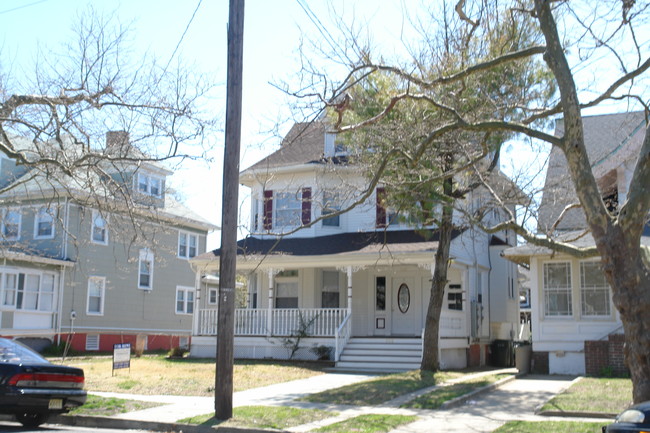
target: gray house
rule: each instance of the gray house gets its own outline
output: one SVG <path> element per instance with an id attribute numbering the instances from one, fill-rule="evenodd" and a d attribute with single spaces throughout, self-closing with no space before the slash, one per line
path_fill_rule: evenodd
<path id="1" fill-rule="evenodd" d="M 0 267 L 0 336 L 23 339 L 35 346 L 67 342 L 76 350 L 111 350 L 114 343 L 128 342 L 141 349 L 164 349 L 189 345 L 194 305 L 195 276 L 186 261 L 206 250 L 206 233 L 217 228 L 175 200 L 166 187 L 166 180 L 173 173 L 158 164 L 137 160 L 138 151 L 129 144 L 128 133 L 109 131 L 104 152 L 108 155 L 125 152 L 135 156 L 133 163 L 100 161 L 101 169 L 88 169 L 86 173 L 73 178 L 27 170 L 6 157 L 0 159 Z"/>

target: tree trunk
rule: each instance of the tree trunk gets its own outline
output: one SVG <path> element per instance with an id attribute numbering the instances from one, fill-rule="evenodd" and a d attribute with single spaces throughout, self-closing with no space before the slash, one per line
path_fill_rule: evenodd
<path id="1" fill-rule="evenodd" d="M 625 361 L 630 372 L 633 385 L 633 399 L 635 403 L 650 400 L 650 319 L 650 271 L 642 256 L 644 252 L 640 249 L 640 239 L 635 236 L 630 236 L 618 226 L 611 226 L 603 242 L 597 242 L 602 255 L 603 268 L 607 279 L 612 289 L 614 303 L 621 316 L 625 334 Z"/>
<path id="2" fill-rule="evenodd" d="M 435 265 L 431 288 L 431 294 L 426 316 L 423 346 L 423 353 L 421 365 L 421 370 L 430 371 L 437 371 L 439 368 L 439 338 L 440 318 L 442 306 L 444 299 L 444 292 L 447 282 L 447 278 L 451 240 L 453 228 L 453 206 L 444 204 L 440 222 L 438 229 L 439 233 L 439 241 L 435 257 Z M 443 185 L 445 193 L 449 194 L 453 188 L 452 179 L 445 179 Z"/>

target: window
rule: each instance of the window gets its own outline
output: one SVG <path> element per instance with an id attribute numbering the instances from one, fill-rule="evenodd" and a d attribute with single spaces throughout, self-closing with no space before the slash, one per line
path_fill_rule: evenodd
<path id="1" fill-rule="evenodd" d="M 195 257 L 197 255 L 198 243 L 198 235 L 180 231 L 178 241 L 178 257 L 187 259 Z"/>
<path id="2" fill-rule="evenodd" d="M 274 227 L 295 227 L 300 225 L 302 213 L 302 200 L 294 193 L 275 193 L 275 222 Z"/>
<path id="3" fill-rule="evenodd" d="M 88 287 L 87 310 L 87 314 L 92 315 L 103 315 L 105 288 L 105 278 L 94 276 L 88 279 Z"/>
<path id="4" fill-rule="evenodd" d="M 17 240 L 20 238 L 21 224 L 21 213 L 19 209 L 5 209 L 2 222 L 2 234 L 3 240 Z"/>
<path id="5" fill-rule="evenodd" d="M 18 274 L 12 273 L 4 273 L 2 278 L 3 298 L 3 302 L 2 300 L 4 306 L 12 306 L 12 307 L 16 305 L 16 297 L 18 285 Z"/>
<path id="6" fill-rule="evenodd" d="M 376 277 L 376 311 L 385 311 L 386 307 L 386 277 Z"/>
<path id="7" fill-rule="evenodd" d="M 103 244 L 107 244 L 108 242 L 107 220 L 102 216 L 100 212 L 93 210 L 92 215 L 92 228 L 91 239 L 93 243 Z"/>
<path id="8" fill-rule="evenodd" d="M 39 208 L 36 214 L 34 227 L 35 231 L 34 236 L 36 238 L 54 238 L 54 220 L 55 210 L 50 207 L 44 206 Z"/>
<path id="9" fill-rule="evenodd" d="M 188 287 L 177 287 L 176 292 L 176 314 L 192 314 L 194 309 L 194 288 Z"/>
<path id="10" fill-rule="evenodd" d="M 323 271 L 323 288 L 321 294 L 321 308 L 339 308 L 340 304 L 339 277 L 339 272 L 333 271 Z"/>
<path id="11" fill-rule="evenodd" d="M 298 270 L 292 270 L 279 273 L 276 279 L 276 287 L 275 308 L 298 308 L 298 291 L 299 287 L 298 278 Z"/>
<path id="12" fill-rule="evenodd" d="M 323 194 L 323 201 L 322 216 L 325 217 L 330 214 L 337 212 L 341 210 L 341 206 L 340 199 L 338 194 L 334 192 L 324 191 Z M 336 215 L 322 220 L 322 225 L 330 227 L 340 227 L 340 215 Z"/>
<path id="13" fill-rule="evenodd" d="M 544 263 L 543 268 L 543 281 L 545 316 L 572 316 L 571 276 L 570 263 L 566 262 L 564 263 Z"/>
<path id="14" fill-rule="evenodd" d="M 162 197 L 162 188 L 163 182 L 161 178 L 147 173 L 138 173 L 137 180 L 138 178 L 137 185 L 138 191 L 144 194 L 156 197 Z"/>
<path id="15" fill-rule="evenodd" d="M 208 303 L 212 305 L 216 305 L 218 300 L 218 288 L 212 288 L 209 290 L 209 294 Z"/>
<path id="16" fill-rule="evenodd" d="M 140 251 L 139 263 L 139 267 L 138 288 L 148 290 L 152 290 L 153 272 L 153 253 L 146 249 Z"/>
<path id="17" fill-rule="evenodd" d="M 463 299 L 462 286 L 459 284 L 449 284 L 448 289 L 447 299 L 448 303 L 448 310 L 460 311 L 464 310 L 463 309 Z"/>
<path id="18" fill-rule="evenodd" d="M 608 316 L 611 314 L 610 303 L 610 290 L 600 266 L 599 262 L 588 261 L 590 262 L 580 262 L 581 302 L 581 312 L 582 316 Z"/>
<path id="19" fill-rule="evenodd" d="M 12 307 L 19 310 L 42 311 L 51 312 L 55 310 L 57 276 L 53 273 L 33 273 L 13 272 L 12 271 L 0 273 L 0 282 L 2 286 L 2 305 L 6 307 Z"/>

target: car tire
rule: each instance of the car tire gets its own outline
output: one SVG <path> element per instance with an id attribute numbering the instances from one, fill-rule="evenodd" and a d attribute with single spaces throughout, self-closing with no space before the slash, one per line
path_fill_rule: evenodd
<path id="1" fill-rule="evenodd" d="M 41 412 L 29 411 L 17 413 L 15 415 L 16 420 L 20 423 L 25 427 L 32 428 L 37 427 L 44 423 L 49 418 L 49 414 Z"/>

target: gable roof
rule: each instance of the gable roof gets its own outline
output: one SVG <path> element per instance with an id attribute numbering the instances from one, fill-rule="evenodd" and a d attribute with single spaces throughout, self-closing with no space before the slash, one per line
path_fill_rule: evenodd
<path id="1" fill-rule="evenodd" d="M 586 149 L 595 177 L 600 180 L 611 170 L 615 169 L 625 162 L 635 163 L 643 138 L 647 122 L 643 111 L 592 116 L 582 116 Z M 555 147 L 551 150 L 539 214 L 538 229 L 542 232 L 546 232 L 551 228 L 566 206 L 577 202 L 576 192 L 568 172 L 566 158 L 559 148 Z M 568 211 L 557 226 L 557 230 L 569 230 L 582 229 L 587 227 L 582 209 L 577 208 Z M 556 124 L 555 136 L 561 137 L 564 132 L 563 120 L 559 119 Z"/>
<path id="2" fill-rule="evenodd" d="M 303 122 L 294 124 L 282 141 L 281 147 L 273 153 L 254 164 L 242 172 L 243 175 L 248 173 L 283 167 L 289 167 L 310 164 L 321 164 L 332 160 L 325 158 L 324 152 L 326 128 L 326 123 L 319 121 Z"/>

